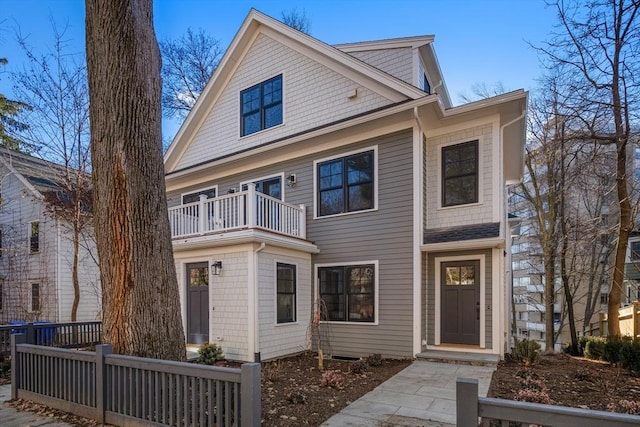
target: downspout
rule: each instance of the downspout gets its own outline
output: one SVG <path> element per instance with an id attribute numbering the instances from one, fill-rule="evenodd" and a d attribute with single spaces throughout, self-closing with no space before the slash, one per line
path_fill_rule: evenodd
<path id="1" fill-rule="evenodd" d="M 61 235 L 60 222 L 59 218 L 56 218 L 56 236 L 57 240 L 56 245 L 57 245 L 56 260 L 56 287 L 57 315 L 57 319 L 54 320 L 61 323 L 62 319 L 62 311 L 60 297 L 61 299 L 61 255 Z"/>
<path id="2" fill-rule="evenodd" d="M 258 288 L 258 258 L 257 254 L 266 248 L 266 242 L 261 242 L 260 246 L 254 250 L 253 261 L 253 284 L 254 282 L 253 290 L 254 296 L 253 298 L 254 302 L 253 306 L 254 328 L 254 362 L 260 363 L 261 357 L 259 339 L 259 303 L 258 299 L 259 295 Z"/>
<path id="3" fill-rule="evenodd" d="M 423 337 L 426 343 L 426 323 L 422 325 L 422 314 L 421 310 L 423 297 L 422 292 L 422 253 L 420 248 L 422 241 L 424 219 L 423 200 L 424 183 L 422 178 L 423 176 L 423 153 L 424 127 L 418 113 L 418 107 L 413 107 L 413 113 L 418 129 L 414 129 L 413 158 L 413 174 L 414 178 L 413 199 L 414 203 L 413 214 L 413 284 L 413 354 L 419 354 L 422 350 Z M 425 333 L 421 333 L 423 329 Z"/>

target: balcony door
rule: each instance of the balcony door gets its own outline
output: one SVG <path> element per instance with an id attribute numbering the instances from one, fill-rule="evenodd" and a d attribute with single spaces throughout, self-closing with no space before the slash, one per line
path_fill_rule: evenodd
<path id="1" fill-rule="evenodd" d="M 200 263 L 191 263 L 186 265 L 187 301 L 187 342 L 190 344 L 201 344 L 209 341 L 209 285 L 208 262 L 202 262 Z"/>

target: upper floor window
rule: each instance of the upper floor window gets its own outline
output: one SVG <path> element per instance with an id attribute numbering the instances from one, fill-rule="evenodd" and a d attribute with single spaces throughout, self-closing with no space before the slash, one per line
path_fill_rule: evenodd
<path id="1" fill-rule="evenodd" d="M 32 283 L 31 286 L 31 312 L 40 311 L 41 307 L 40 300 L 40 285 L 37 283 Z"/>
<path id="2" fill-rule="evenodd" d="M 426 74 L 427 73 L 423 74 L 423 90 L 429 94 L 431 93 L 431 90 L 430 85 Z"/>
<path id="3" fill-rule="evenodd" d="M 319 295 L 326 305 L 328 321 L 371 322 L 375 322 L 375 300 L 376 296 L 375 273 L 375 264 L 370 264 L 358 265 L 318 267 L 319 283 Z"/>
<path id="4" fill-rule="evenodd" d="M 195 192 L 184 194 L 182 196 L 182 204 L 186 204 L 199 201 L 200 199 L 200 195 L 206 195 L 208 199 L 215 198 L 217 191 L 217 187 L 212 187 L 205 189 L 199 190 Z"/>
<path id="5" fill-rule="evenodd" d="M 296 322 L 296 266 L 282 263 L 277 263 L 277 324 Z"/>
<path id="6" fill-rule="evenodd" d="M 242 91 L 240 95 L 241 101 L 241 136 L 246 136 L 265 129 L 281 124 L 283 120 L 282 91 L 282 75 L 279 75 Z"/>
<path id="7" fill-rule="evenodd" d="M 320 162 L 317 165 L 317 179 L 318 183 L 317 194 L 318 205 L 317 215 L 322 216 L 373 209 L 375 205 L 374 194 L 374 150 L 364 152 Z"/>
<path id="8" fill-rule="evenodd" d="M 632 241 L 634 242 L 630 242 L 630 248 L 631 252 L 630 257 L 632 261 L 636 261 L 640 260 L 640 241 Z"/>
<path id="9" fill-rule="evenodd" d="M 478 203 L 478 140 L 469 142 L 448 146 L 442 148 L 442 207 L 474 203 Z"/>
<path id="10" fill-rule="evenodd" d="M 38 220 L 30 223 L 30 237 L 29 241 L 30 247 L 30 252 L 35 253 L 39 252 L 40 248 L 40 229 Z"/>

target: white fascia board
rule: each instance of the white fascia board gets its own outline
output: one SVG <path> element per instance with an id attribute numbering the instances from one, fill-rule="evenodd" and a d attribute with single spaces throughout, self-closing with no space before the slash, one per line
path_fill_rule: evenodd
<path id="1" fill-rule="evenodd" d="M 173 239 L 172 243 L 174 252 L 189 250 L 207 247 L 210 248 L 219 247 L 249 243 L 263 243 L 273 246 L 314 254 L 321 252 L 315 244 L 299 239 L 260 230 L 252 229 L 241 230 L 202 236 Z"/>
<path id="2" fill-rule="evenodd" d="M 379 50 L 399 48 L 417 48 L 430 43 L 434 42 L 434 35 L 423 35 L 421 36 L 414 36 L 381 40 L 347 43 L 332 45 L 336 48 L 344 52 L 357 52 L 375 50 Z"/>
<path id="3" fill-rule="evenodd" d="M 41 199 L 44 197 L 27 179 L 12 166 L 11 162 L 8 162 L 4 157 L 4 155 L 0 155 L 0 160 L 4 165 L 29 191 L 33 193 L 34 197 Z"/>
<path id="4" fill-rule="evenodd" d="M 506 244 L 505 239 L 501 237 L 495 237 L 497 238 L 492 238 L 468 240 L 463 240 L 451 242 L 434 243 L 421 245 L 421 251 L 426 252 L 448 251 L 455 250 L 473 250 L 491 248 L 504 248 Z"/>

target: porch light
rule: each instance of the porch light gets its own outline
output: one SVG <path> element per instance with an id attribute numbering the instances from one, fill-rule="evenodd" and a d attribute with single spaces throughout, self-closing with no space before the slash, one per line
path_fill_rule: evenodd
<path id="1" fill-rule="evenodd" d="M 222 261 L 220 260 L 214 261 L 211 265 L 212 274 L 217 276 L 218 274 L 219 276 L 222 270 Z"/>

